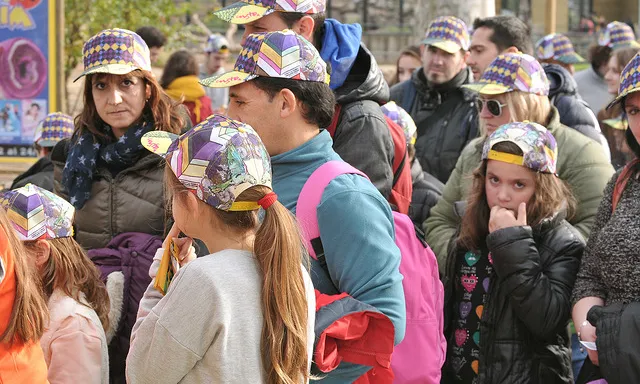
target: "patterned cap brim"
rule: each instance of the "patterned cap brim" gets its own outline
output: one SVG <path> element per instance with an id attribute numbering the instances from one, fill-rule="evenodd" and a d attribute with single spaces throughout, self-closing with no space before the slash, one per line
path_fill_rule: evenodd
<path id="1" fill-rule="evenodd" d="M 495 84 L 475 83 L 473 84 L 467 84 L 462 86 L 462 87 L 481 94 L 488 95 L 498 95 L 506 93 L 513 91 L 513 89 L 509 87 L 503 85 Z"/>
<path id="2" fill-rule="evenodd" d="M 640 43 L 634 40 L 629 40 L 631 41 L 626 41 L 622 43 L 615 44 L 611 44 L 612 51 L 613 50 L 615 50 L 623 48 L 634 48 L 639 49 L 640 47 Z"/>
<path id="3" fill-rule="evenodd" d="M 556 58 L 559 61 L 565 64 L 575 64 L 584 63 L 587 61 L 577 53 L 572 53 L 572 54 L 560 56 Z"/>
<path id="4" fill-rule="evenodd" d="M 244 3 L 245 2 L 238 2 L 214 12 L 214 15 L 227 22 L 234 24 L 246 24 L 255 21 L 274 12 L 274 9 L 264 7 L 256 5 Z"/>
<path id="5" fill-rule="evenodd" d="M 254 79 L 258 77 L 257 75 L 249 73 L 238 71 L 231 71 L 221 75 L 209 77 L 200 81 L 201 85 L 212 88 L 225 88 L 240 84 Z"/>
<path id="6" fill-rule="evenodd" d="M 445 40 L 429 38 L 422 40 L 422 44 L 425 45 L 433 46 L 451 54 L 453 54 L 463 49 L 459 44 L 454 42 Z"/>
<path id="7" fill-rule="evenodd" d="M 145 134 L 141 139 L 141 143 L 145 148 L 154 153 L 164 157 L 168 156 L 169 149 L 171 146 L 179 137 L 178 135 L 163 131 L 152 131 Z"/>
<path id="8" fill-rule="evenodd" d="M 57 143 L 61 141 L 62 139 L 57 140 L 47 139 L 40 139 L 36 141 L 36 144 L 41 147 L 54 147 Z"/>
<path id="9" fill-rule="evenodd" d="M 127 74 L 136 70 L 140 70 L 141 68 L 132 65 L 122 64 L 107 64 L 103 65 L 97 66 L 86 70 L 79 76 L 73 81 L 74 83 L 81 78 L 90 74 L 101 73 L 113 74 L 118 75 L 122 75 Z"/>
<path id="10" fill-rule="evenodd" d="M 607 110 L 611 108 L 622 101 L 625 97 L 632 93 L 634 93 L 640 91 L 640 87 L 636 87 L 620 94 L 606 107 Z"/>

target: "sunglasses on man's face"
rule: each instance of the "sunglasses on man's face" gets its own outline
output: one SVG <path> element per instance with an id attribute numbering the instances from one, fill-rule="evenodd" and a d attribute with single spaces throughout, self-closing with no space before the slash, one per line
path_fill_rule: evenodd
<path id="1" fill-rule="evenodd" d="M 507 107 L 507 104 L 501 104 L 498 100 L 492 99 L 483 99 L 479 98 L 476 100 L 476 104 L 479 114 L 483 111 L 485 104 L 488 111 L 495 117 L 501 116 L 503 107 Z"/>

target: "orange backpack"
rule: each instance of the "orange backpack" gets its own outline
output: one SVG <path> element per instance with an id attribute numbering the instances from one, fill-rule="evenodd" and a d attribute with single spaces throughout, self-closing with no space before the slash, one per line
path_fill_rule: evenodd
<path id="1" fill-rule="evenodd" d="M 410 169 L 408 155 L 406 139 L 402 128 L 386 116 L 385 117 L 386 122 L 393 140 L 394 148 L 394 158 L 392 167 L 393 173 L 393 181 L 391 194 L 387 198 L 393 209 L 394 210 L 404 214 L 408 214 L 412 198 L 413 186 Z M 339 120 L 342 107 L 338 104 L 336 104 L 334 116 L 330 126 L 326 128 L 333 139 Z"/>

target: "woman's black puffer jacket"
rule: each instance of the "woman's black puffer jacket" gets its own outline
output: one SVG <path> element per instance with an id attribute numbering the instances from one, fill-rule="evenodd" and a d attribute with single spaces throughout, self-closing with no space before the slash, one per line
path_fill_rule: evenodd
<path id="1" fill-rule="evenodd" d="M 491 251 L 494 272 L 491 276 L 489 296 L 485 304 L 480 326 L 479 384 L 573 383 L 571 359 L 567 329 L 571 308 L 571 295 L 585 244 L 583 237 L 559 214 L 535 227 L 523 226 L 506 228 L 491 233 L 487 238 L 487 249 L 483 250 L 483 257 Z M 454 307 L 454 289 L 462 289 L 461 283 L 454 278 L 456 258 L 463 257 L 466 250 L 453 248 L 455 257 L 450 257 L 445 278 L 445 336 L 453 335 L 455 326 L 452 322 Z M 446 363 L 442 382 L 447 383 L 448 372 Z"/>

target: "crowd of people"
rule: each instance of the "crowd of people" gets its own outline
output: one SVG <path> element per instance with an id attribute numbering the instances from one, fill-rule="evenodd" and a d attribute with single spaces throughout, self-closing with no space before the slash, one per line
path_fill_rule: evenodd
<path id="1" fill-rule="evenodd" d="M 217 34 L 208 37 L 202 61 L 184 49 L 171 53 L 160 80 L 151 71 L 166 39 L 154 28 L 103 30 L 85 42 L 83 52 L 84 106 L 76 117 L 51 112 L 39 125 L 33 142 L 40 159 L 0 195 L 0 382 L 5 383 L 346 383 L 640 383 L 640 298 L 638 241 L 640 181 L 640 45 L 629 25 L 615 21 L 604 26 L 589 54 L 589 68 L 576 72 L 575 65 L 585 62 L 564 34 L 551 34 L 534 43 L 527 24 L 509 15 L 474 20 L 472 28 L 454 15 L 432 19 L 420 44 L 401 51 L 394 80 L 388 85 L 371 52 L 361 43 L 362 27 L 325 18 L 326 1 L 240 1 L 214 13 L 222 20 L 244 26 L 240 52 L 231 71 L 223 66 L 231 54 L 228 40 Z"/>

